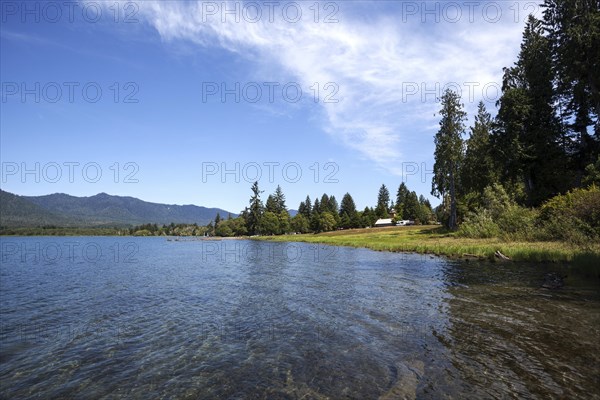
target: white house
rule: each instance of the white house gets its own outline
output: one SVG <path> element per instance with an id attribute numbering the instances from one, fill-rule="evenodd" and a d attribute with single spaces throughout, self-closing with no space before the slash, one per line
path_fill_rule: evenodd
<path id="1" fill-rule="evenodd" d="M 392 219 L 390 218 L 386 219 L 379 219 L 375 222 L 374 226 L 377 227 L 393 226 L 395 225 Z"/>

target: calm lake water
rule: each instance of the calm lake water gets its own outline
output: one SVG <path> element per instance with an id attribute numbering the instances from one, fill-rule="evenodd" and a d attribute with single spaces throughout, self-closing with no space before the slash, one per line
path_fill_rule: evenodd
<path id="1" fill-rule="evenodd" d="M 294 243 L 274 243 L 247 241 L 169 241 L 164 238 L 5 238 L 0 239 L 2 254 L 0 274 L 0 397 L 5 399 L 28 398 L 192 398 L 208 399 L 431 398 L 600 398 L 600 287 L 598 273 L 570 271 L 566 266 L 535 266 L 452 261 L 436 257 Z M 568 275 L 563 288 L 555 290 L 540 288 L 549 270 Z"/>

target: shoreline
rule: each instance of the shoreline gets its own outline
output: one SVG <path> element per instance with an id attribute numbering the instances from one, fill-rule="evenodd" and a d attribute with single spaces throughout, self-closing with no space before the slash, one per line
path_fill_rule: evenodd
<path id="1" fill-rule="evenodd" d="M 264 241 L 316 243 L 330 245 L 360 248 L 366 248 L 376 251 L 428 254 L 467 261 L 473 260 L 497 262 L 567 263 L 590 265 L 600 265 L 600 246 L 593 249 L 588 249 L 567 244 L 563 242 L 504 241 L 496 238 L 490 239 L 481 239 L 461 238 L 442 230 L 437 226 L 421 226 L 376 228 L 336 231 L 317 234 L 307 234 L 255 237 L 250 239 Z M 508 258 L 504 260 L 497 252 Z"/>
<path id="2" fill-rule="evenodd" d="M 59 232 L 63 234 L 33 235 L 20 234 L 12 235 L 1 234 L 0 238 L 30 237 L 81 237 L 160 238 L 175 242 L 248 240 L 282 242 L 292 242 L 315 243 L 327 245 L 370 249 L 376 251 L 383 251 L 403 253 L 429 254 L 467 261 L 510 262 L 553 263 L 567 263 L 600 266 L 600 245 L 586 248 L 559 241 L 536 242 L 528 241 L 507 241 L 496 238 L 486 239 L 477 239 L 457 237 L 452 233 L 445 230 L 438 225 L 418 225 L 413 226 L 370 228 L 339 230 L 316 234 L 298 234 L 271 236 L 206 237 L 202 236 L 145 236 L 106 234 L 93 234 L 98 232 L 89 231 L 81 232 Z"/>

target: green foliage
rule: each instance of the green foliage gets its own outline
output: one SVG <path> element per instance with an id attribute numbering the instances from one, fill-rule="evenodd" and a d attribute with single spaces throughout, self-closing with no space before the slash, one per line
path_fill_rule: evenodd
<path id="1" fill-rule="evenodd" d="M 260 199 L 260 193 L 263 193 L 259 189 L 258 182 L 254 182 L 251 189 L 252 191 L 252 195 L 249 201 L 250 206 L 247 214 L 246 221 L 248 233 L 252 235 L 260 233 L 262 216 L 264 211 L 264 207 L 262 202 Z"/>
<path id="2" fill-rule="evenodd" d="M 314 214 L 318 214 L 322 211 L 321 208 L 320 202 L 318 198 L 315 198 L 312 209 L 313 213 Z"/>
<path id="3" fill-rule="evenodd" d="M 334 217 L 333 214 L 327 211 L 328 212 L 323 212 L 320 216 L 320 227 L 321 231 L 325 232 L 334 230 L 336 227 L 336 222 Z"/>
<path id="4" fill-rule="evenodd" d="M 340 219 L 339 224 L 343 229 L 356 228 L 362 226 L 356 207 L 355 203 L 352 197 L 348 192 L 343 197 L 340 205 L 339 212 Z"/>
<path id="5" fill-rule="evenodd" d="M 309 220 L 302 214 L 299 213 L 291 219 L 291 227 L 294 232 L 299 233 L 307 233 L 310 231 Z"/>
<path id="6" fill-rule="evenodd" d="M 600 48 L 600 8 L 598 0 L 545 0 L 542 6 L 544 10 L 544 25 L 552 51 L 556 81 L 555 85 L 563 114 L 564 124 L 567 125 L 575 144 L 572 155 L 573 166 L 579 175 L 587 165 L 598 157 L 600 128 L 598 121 L 600 114 Z M 590 128 L 595 125 L 595 136 L 590 134 Z"/>
<path id="7" fill-rule="evenodd" d="M 577 244 L 587 243 L 600 240 L 600 189 L 594 185 L 587 189 L 576 189 L 564 195 L 560 195 L 553 198 L 547 202 L 541 207 L 540 218 L 547 238 L 557 238 Z"/>
<path id="8" fill-rule="evenodd" d="M 223 221 L 225 222 L 219 224 L 216 228 L 215 230 L 215 234 L 216 236 L 225 237 L 230 237 L 234 236 L 234 233 L 230 225 L 227 221 Z"/>
<path id="9" fill-rule="evenodd" d="M 513 202 L 506 191 L 502 185 L 497 183 L 492 185 L 485 188 L 483 193 L 482 200 L 482 208 L 490 211 L 492 218 L 498 219 L 506 209 L 513 205 Z"/>
<path id="10" fill-rule="evenodd" d="M 265 210 L 270 212 L 277 213 L 277 208 L 278 208 L 274 198 L 273 195 L 269 195 L 265 203 Z"/>
<path id="11" fill-rule="evenodd" d="M 469 212 L 458 232 L 459 236 L 475 238 L 486 238 L 497 237 L 505 240 L 514 241 L 558 240 L 577 245 L 591 245 L 600 241 L 600 190 L 595 186 L 585 189 L 576 189 L 564 195 L 558 195 L 549 200 L 539 209 L 531 209 L 520 206 L 511 199 L 501 185 L 496 184 L 488 187 L 484 190 L 483 205 L 474 212 Z"/>
<path id="12" fill-rule="evenodd" d="M 283 210 L 278 214 L 277 215 L 279 223 L 279 227 L 278 234 L 285 234 L 291 232 L 291 221 L 290 216 L 287 210 Z"/>
<path id="13" fill-rule="evenodd" d="M 419 219 L 421 210 L 420 204 L 417 195 L 415 191 L 408 193 L 405 199 L 403 209 L 403 213 L 404 219 L 413 220 Z"/>
<path id="14" fill-rule="evenodd" d="M 275 210 L 274 212 L 278 214 L 288 210 L 287 209 L 285 202 L 285 196 L 280 186 L 278 185 L 273 196 L 274 198 L 275 206 Z"/>
<path id="15" fill-rule="evenodd" d="M 375 211 L 378 218 L 388 218 L 389 214 L 388 212 L 389 208 L 390 198 L 389 191 L 383 183 L 379 190 L 378 194 L 377 205 Z"/>
<path id="16" fill-rule="evenodd" d="M 280 233 L 280 228 L 278 215 L 270 211 L 266 211 L 262 216 L 260 222 L 260 226 L 259 230 L 261 234 L 266 235 L 275 235 Z"/>
<path id="17" fill-rule="evenodd" d="M 500 237 L 506 240 L 522 240 L 526 241 L 531 240 L 535 240 L 538 234 L 537 221 L 538 212 L 534 209 L 523 207 L 516 204 L 512 204 L 503 211 L 498 218 L 497 223 L 502 233 Z"/>
<path id="18" fill-rule="evenodd" d="M 599 155 L 595 163 L 591 163 L 586 166 L 585 171 L 586 174 L 582 182 L 586 186 L 594 185 L 599 186 L 600 184 L 600 157 Z"/>
<path id="19" fill-rule="evenodd" d="M 373 209 L 369 207 L 365 207 L 363 211 L 359 216 L 358 212 L 352 222 L 354 227 L 372 227 L 375 223 L 378 218 Z"/>
<path id="20" fill-rule="evenodd" d="M 434 155 L 435 161 L 433 169 L 432 188 L 432 194 L 436 196 L 442 196 L 449 195 L 450 205 L 450 212 L 448 222 L 448 227 L 455 230 L 457 222 L 456 204 L 460 189 L 459 185 L 460 169 L 464 156 L 464 146 L 462 137 L 465 130 L 464 122 L 466 118 L 466 114 L 463 110 L 463 106 L 460 102 L 460 96 L 451 90 L 447 89 L 442 96 L 442 108 L 440 111 L 442 118 L 440 121 L 440 130 L 436 133 L 434 141 L 436 146 Z"/>
<path id="21" fill-rule="evenodd" d="M 237 217 L 239 218 L 223 220 L 216 226 L 215 231 L 215 235 L 223 237 L 242 236 L 247 234 L 246 221 L 241 217 Z M 200 233 L 204 233 L 201 231 L 196 234 Z"/>
<path id="22" fill-rule="evenodd" d="M 312 205 L 311 200 L 309 196 L 307 196 L 304 202 L 301 202 L 298 209 L 298 213 L 303 215 L 307 220 L 310 220 L 312 211 Z"/>
<path id="23" fill-rule="evenodd" d="M 498 237 L 507 240 L 533 240 L 537 234 L 537 213 L 535 210 L 526 208 L 518 205 L 511 199 L 501 184 L 495 184 L 485 188 L 481 201 L 482 205 L 475 210 L 467 213 L 464 221 L 459 228 L 459 235 L 466 237 L 477 238 L 485 238 Z"/>
<path id="24" fill-rule="evenodd" d="M 330 196 L 329 199 L 329 211 L 333 213 L 335 214 L 333 215 L 339 215 L 339 206 L 335 196 Z"/>
<path id="25" fill-rule="evenodd" d="M 475 117 L 475 122 L 471 130 L 470 138 L 466 142 L 466 149 L 464 161 L 461 170 L 461 180 L 464 193 L 474 192 L 481 194 L 486 186 L 490 185 L 497 181 L 496 172 L 496 167 L 492 155 L 492 150 L 490 142 L 490 136 L 492 129 L 492 120 L 491 116 L 487 111 L 483 102 L 480 102 L 478 106 L 478 113 Z"/>
<path id="26" fill-rule="evenodd" d="M 572 177 L 567 167 L 568 163 L 565 147 L 568 139 L 558 115 L 557 98 L 554 88 L 554 76 L 552 51 L 549 39 L 545 36 L 542 22 L 530 15 L 526 25 L 518 59 L 513 68 L 506 68 L 502 87 L 503 93 L 499 103 L 500 107 L 497 118 L 497 126 L 492 139 L 496 159 L 501 169 L 503 182 L 523 182 L 527 196 L 527 204 L 536 206 L 545 200 L 567 189 L 572 181 Z"/>
<path id="27" fill-rule="evenodd" d="M 397 191 L 395 208 L 396 210 L 396 218 L 400 220 L 408 219 L 404 217 L 404 204 L 409 193 L 410 193 L 407 187 L 403 181 L 399 186 Z"/>
<path id="28" fill-rule="evenodd" d="M 228 221 L 233 232 L 236 236 L 241 236 L 246 235 L 248 231 L 247 232 L 246 221 L 241 217 L 239 217 Z"/>
<path id="29" fill-rule="evenodd" d="M 457 233 L 459 236 L 473 238 L 488 238 L 499 237 L 501 232 L 499 227 L 492 216 L 492 213 L 486 209 L 481 209 L 477 212 L 473 212 L 469 213 L 462 224 L 461 224 Z"/>

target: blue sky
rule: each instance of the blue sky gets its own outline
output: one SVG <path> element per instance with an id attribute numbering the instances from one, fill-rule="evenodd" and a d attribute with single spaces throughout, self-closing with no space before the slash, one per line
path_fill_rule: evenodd
<path id="1" fill-rule="evenodd" d="M 439 203 L 430 195 L 433 141 L 439 123 L 437 95 L 446 86 L 460 87 L 470 123 L 478 101 L 484 100 L 493 114 L 503 67 L 513 64 L 518 52 L 524 20 L 529 12 L 539 13 L 539 8 L 525 2 L 394 2 L 390 1 L 308 2 L 165 2 L 90 1 L 82 2 L 3 2 L 0 36 L 2 189 L 27 196 L 60 192 L 86 197 L 100 192 L 138 197 L 153 202 L 203 205 L 238 212 L 247 204 L 252 180 L 261 172 L 259 183 L 265 198 L 280 183 L 292 209 L 308 194 L 313 199 L 325 192 L 339 199 L 349 191 L 360 208 L 375 204 L 379 185 L 385 182 L 394 197 L 400 182 Z"/>

